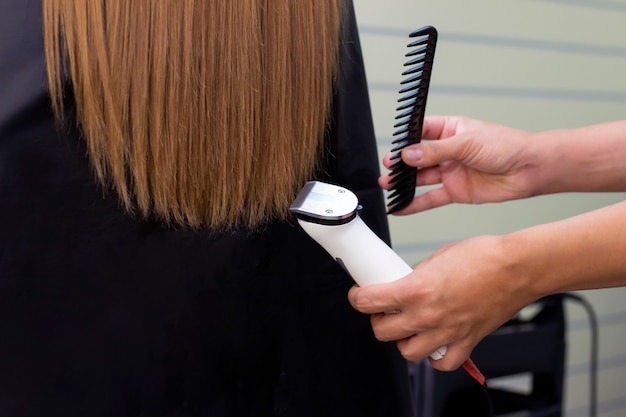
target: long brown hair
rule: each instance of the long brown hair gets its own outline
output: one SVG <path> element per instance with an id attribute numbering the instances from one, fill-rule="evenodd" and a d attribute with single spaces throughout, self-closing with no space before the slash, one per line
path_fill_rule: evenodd
<path id="1" fill-rule="evenodd" d="M 224 1 L 202 0 L 43 0 L 45 46 L 50 92 L 55 113 L 61 117 L 65 92 L 73 91 L 79 122 L 96 175 L 102 183 L 115 189 L 126 209 L 146 217 L 153 216 L 167 223 L 222 231 L 241 225 L 254 228 L 269 219 L 284 217 L 295 193 L 316 167 L 329 115 L 336 73 L 342 0 L 234 0 Z M 69 77 L 71 91 L 64 85 Z"/>

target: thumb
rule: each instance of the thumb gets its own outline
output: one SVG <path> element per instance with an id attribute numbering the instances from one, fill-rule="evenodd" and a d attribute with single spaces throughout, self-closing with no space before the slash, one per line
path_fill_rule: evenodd
<path id="1" fill-rule="evenodd" d="M 449 160 L 459 160 L 463 157 L 467 143 L 467 139 L 462 135 L 459 135 L 445 139 L 424 142 L 405 148 L 402 152 L 402 159 L 408 165 L 418 167 L 432 167 Z"/>

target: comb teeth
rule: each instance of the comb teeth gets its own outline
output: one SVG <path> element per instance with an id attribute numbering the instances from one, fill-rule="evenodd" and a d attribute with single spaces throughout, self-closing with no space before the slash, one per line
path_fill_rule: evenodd
<path id="1" fill-rule="evenodd" d="M 409 36 L 415 39 L 406 46 L 411 49 L 405 56 L 411 59 L 403 65 L 408 68 L 401 74 L 408 77 L 401 82 L 399 106 L 396 110 L 400 113 L 395 117 L 397 121 L 393 128 L 400 128 L 393 134 L 394 138 L 392 142 L 395 146 L 391 150 L 393 163 L 390 168 L 391 169 L 389 182 L 391 186 L 387 206 L 389 215 L 407 206 L 414 199 L 417 174 L 417 168 L 406 165 L 401 158 L 402 149 L 410 145 L 421 142 L 421 138 L 426 104 L 432 69 L 437 39 L 437 30 L 431 26 L 427 26 L 412 32 Z"/>

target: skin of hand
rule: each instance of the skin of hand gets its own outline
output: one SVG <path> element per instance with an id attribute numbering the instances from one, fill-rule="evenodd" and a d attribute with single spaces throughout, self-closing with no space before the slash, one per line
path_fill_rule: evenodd
<path id="1" fill-rule="evenodd" d="M 424 142 L 407 148 L 403 152 L 402 157 L 406 164 L 420 168 L 417 180 L 417 186 L 441 184 L 442 187 L 417 195 L 409 206 L 397 212 L 398 215 L 410 214 L 452 203 L 474 203 L 496 202 L 533 196 L 533 177 L 538 168 L 533 164 L 532 148 L 528 147 L 532 134 L 521 130 L 463 117 L 430 116 L 425 118 L 423 133 Z M 385 189 L 390 189 L 388 173 L 379 178 L 379 184 Z M 382 161 L 387 168 L 392 164 L 390 152 Z"/>
<path id="2" fill-rule="evenodd" d="M 408 360 L 417 361 L 429 355 L 440 346 L 446 345 L 448 349 L 444 358 L 436 361 L 431 359 L 434 368 L 445 371 L 457 369 L 470 354 L 478 342 L 513 316 L 526 305 L 536 300 L 536 295 L 525 291 L 526 286 L 524 275 L 508 256 L 505 240 L 498 236 L 480 236 L 442 247 L 429 258 L 415 267 L 413 273 L 391 284 L 372 285 L 365 288 L 353 287 L 349 293 L 349 299 L 354 308 L 363 313 L 370 314 L 375 336 L 382 341 L 396 341 L 401 354 Z M 400 310 L 398 314 L 384 314 L 384 311 Z"/>
<path id="3" fill-rule="evenodd" d="M 603 123 L 579 128 L 555 130 L 534 133 L 460 116 L 426 116 L 424 122 L 422 143 L 410 146 L 403 150 L 402 158 L 408 165 L 419 167 L 416 186 L 441 185 L 439 187 L 415 196 L 410 205 L 394 213 L 398 215 L 411 214 L 453 203 L 476 204 L 490 202 L 498 202 L 554 193 L 571 191 L 586 192 L 626 190 L 626 173 L 623 162 L 626 158 L 626 120 Z M 388 174 L 383 174 L 379 179 L 380 187 L 390 189 Z M 388 169 L 392 162 L 390 152 L 382 161 Z"/>
<path id="4" fill-rule="evenodd" d="M 405 359 L 415 361 L 426 357 L 440 346 L 446 345 L 449 349 L 443 359 L 431 362 L 434 368 L 445 371 L 458 368 L 468 357 L 477 343 L 529 304 L 546 295 L 561 292 L 626 285 L 626 206 L 624 202 L 559 221 L 536 226 L 501 236 L 480 236 L 444 246 L 414 268 L 412 273 L 392 283 L 352 288 L 347 297 L 357 311 L 370 315 L 375 335 L 380 341 L 395 341 Z M 496 202 L 564 191 L 626 191 L 626 120 L 581 128 L 532 133 L 463 117 L 430 117 L 425 119 L 423 136 L 427 141 L 405 149 L 402 156 L 407 164 L 420 167 L 417 185 L 441 185 L 441 187 L 416 196 L 412 204 L 396 214 L 410 214 L 452 203 Z M 387 188 L 388 175 L 382 175 L 379 181 L 382 188 Z M 383 162 L 388 168 L 391 162 L 388 154 Z M 398 314 L 383 314 L 396 309 Z"/>

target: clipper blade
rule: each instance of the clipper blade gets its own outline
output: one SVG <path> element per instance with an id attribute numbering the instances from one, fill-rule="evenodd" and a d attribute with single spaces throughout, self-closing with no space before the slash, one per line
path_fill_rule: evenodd
<path id="1" fill-rule="evenodd" d="M 401 75 L 407 77 L 401 83 L 398 113 L 395 118 L 397 122 L 393 127 L 399 129 L 393 135 L 395 139 L 391 142 L 395 146 L 390 150 L 393 153 L 389 184 L 391 185 L 387 206 L 389 215 L 407 206 L 412 200 L 415 194 L 417 168 L 406 165 L 401 158 L 401 152 L 406 146 L 421 142 L 423 123 L 437 40 L 437 30 L 431 26 L 427 26 L 412 32 L 409 36 L 415 39 L 406 46 L 412 49 L 405 55 L 410 59 L 403 66 L 408 67 Z"/>

